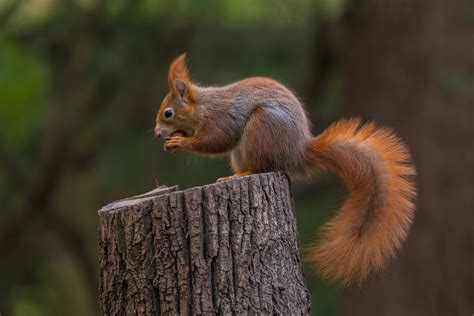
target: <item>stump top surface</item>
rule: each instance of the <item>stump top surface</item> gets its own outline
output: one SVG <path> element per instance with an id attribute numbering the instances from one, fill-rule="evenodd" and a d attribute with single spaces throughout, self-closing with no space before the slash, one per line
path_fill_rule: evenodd
<path id="1" fill-rule="evenodd" d="M 126 198 L 112 202 L 103 207 L 99 210 L 99 214 L 103 212 L 114 211 L 134 205 L 136 205 L 162 195 L 168 194 L 172 192 L 175 192 L 179 190 L 178 186 L 167 187 L 165 186 L 161 186 L 153 190 L 139 195 Z"/>
<path id="2" fill-rule="evenodd" d="M 252 178 L 259 178 L 263 176 L 274 176 L 272 177 L 286 176 L 285 174 L 278 172 L 271 172 L 267 173 L 263 173 L 233 178 L 200 186 L 190 188 L 182 190 L 179 189 L 178 185 L 173 186 L 169 187 L 165 186 L 161 186 L 151 191 L 138 195 L 122 199 L 112 202 L 101 208 L 98 212 L 99 214 L 104 212 L 115 211 L 121 210 L 134 205 L 138 205 L 142 203 L 153 199 L 159 196 L 165 195 L 173 193 L 184 192 L 199 189 L 206 189 L 212 186 L 225 186 L 230 183 L 235 182 L 242 181 L 246 181 Z"/>

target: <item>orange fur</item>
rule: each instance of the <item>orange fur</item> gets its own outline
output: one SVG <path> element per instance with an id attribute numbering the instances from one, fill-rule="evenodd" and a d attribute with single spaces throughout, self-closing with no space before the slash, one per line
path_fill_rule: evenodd
<path id="1" fill-rule="evenodd" d="M 415 174 L 415 170 L 410 163 L 410 156 L 404 144 L 388 129 L 378 128 L 372 123 L 361 126 L 359 118 L 337 122 L 313 140 L 309 153 L 313 166 L 317 170 L 332 170 L 339 174 L 347 186 L 349 193 L 335 217 L 325 226 L 319 239 L 309 250 L 309 259 L 323 275 L 332 280 L 339 281 L 339 285 L 346 286 L 364 281 L 372 271 L 379 271 L 394 254 L 405 238 L 412 220 L 414 208 L 413 200 L 416 194 L 415 188 L 411 179 Z"/>
<path id="2" fill-rule="evenodd" d="M 312 137 L 304 108 L 292 92 L 279 83 L 269 78 L 248 78 L 223 87 L 200 87 L 189 80 L 184 54 L 171 63 L 168 78 L 170 92 L 165 98 L 156 119 L 156 134 L 166 138 L 182 130 L 187 137 L 177 136 L 166 139 L 165 148 L 174 152 L 179 150 L 208 155 L 229 155 L 235 176 L 262 172 L 279 171 L 303 177 L 322 171 L 334 171 L 342 178 L 349 192 L 337 214 L 324 228 L 320 238 L 309 250 L 308 258 L 323 275 L 343 286 L 360 283 L 373 271 L 379 271 L 400 246 L 406 235 L 413 217 L 415 188 L 411 179 L 415 174 L 407 148 L 392 132 L 369 123 L 362 126 L 359 119 L 343 120 L 334 124 L 317 137 Z M 164 110 L 174 110 L 174 117 L 166 119 L 163 115 Z"/>
<path id="3" fill-rule="evenodd" d="M 188 82 L 189 80 L 188 72 L 186 62 L 186 54 L 184 53 L 177 57 L 171 64 L 169 68 L 168 77 L 168 83 L 170 88 L 174 87 L 173 86 L 173 80 L 178 79 Z"/>

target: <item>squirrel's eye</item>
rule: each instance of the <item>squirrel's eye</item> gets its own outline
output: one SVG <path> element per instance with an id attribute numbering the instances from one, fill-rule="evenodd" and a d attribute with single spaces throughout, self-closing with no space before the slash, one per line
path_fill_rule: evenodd
<path id="1" fill-rule="evenodd" d="M 174 114 L 173 110 L 169 108 L 170 109 L 166 109 L 164 112 L 164 115 L 165 119 L 169 119 L 172 118 L 173 114 Z"/>

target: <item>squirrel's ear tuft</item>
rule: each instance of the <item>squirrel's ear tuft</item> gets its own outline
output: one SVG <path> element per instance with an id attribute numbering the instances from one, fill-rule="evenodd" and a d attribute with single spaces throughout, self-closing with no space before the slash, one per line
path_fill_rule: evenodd
<path id="1" fill-rule="evenodd" d="M 171 64 L 169 69 L 168 78 L 168 82 L 172 96 L 181 100 L 187 103 L 191 102 L 194 98 L 193 97 L 193 92 L 188 74 L 186 63 L 186 54 L 184 53 L 175 59 Z"/>
<path id="2" fill-rule="evenodd" d="M 171 90 L 173 90 L 174 86 L 174 79 L 178 79 L 186 83 L 189 81 L 188 73 L 186 63 L 186 53 L 184 53 L 175 59 L 174 59 L 169 68 L 168 77 L 168 83 Z"/>

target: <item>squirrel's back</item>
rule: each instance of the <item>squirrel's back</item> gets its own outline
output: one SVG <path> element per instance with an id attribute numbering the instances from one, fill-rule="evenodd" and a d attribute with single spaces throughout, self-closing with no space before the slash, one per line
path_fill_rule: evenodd
<path id="1" fill-rule="evenodd" d="M 252 112 L 259 108 L 268 109 L 280 119 L 285 120 L 293 118 L 298 120 L 309 133 L 309 122 L 306 117 L 305 112 L 302 105 L 295 95 L 290 90 L 280 83 L 270 78 L 262 77 L 251 77 L 220 87 L 196 87 L 197 93 L 197 102 L 202 109 L 212 111 L 220 109 L 228 111 L 235 117 L 244 115 L 248 118 Z"/>
<path id="2" fill-rule="evenodd" d="M 255 172 L 282 171 L 295 175 L 299 175 L 305 172 L 306 151 L 312 137 L 309 122 L 302 104 L 292 92 L 280 83 L 272 79 L 263 77 L 252 77 L 221 87 L 215 87 L 197 88 L 197 95 L 203 119 L 211 124 L 222 124 L 221 129 L 227 129 L 227 133 L 235 133 L 239 140 L 234 153 L 243 158 L 244 161 L 255 160 L 249 162 L 254 168 Z"/>

